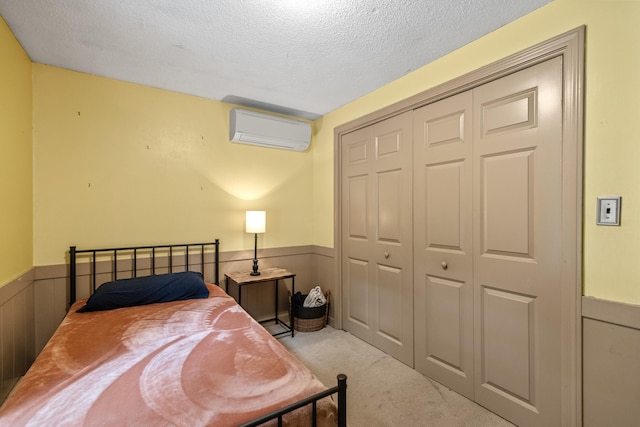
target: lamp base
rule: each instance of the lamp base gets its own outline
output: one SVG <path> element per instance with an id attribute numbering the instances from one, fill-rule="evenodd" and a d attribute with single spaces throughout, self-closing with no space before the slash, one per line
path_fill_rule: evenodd
<path id="1" fill-rule="evenodd" d="M 253 271 L 249 274 L 252 276 L 258 276 L 261 274 L 258 270 L 258 262 L 257 257 L 254 257 L 253 264 Z"/>

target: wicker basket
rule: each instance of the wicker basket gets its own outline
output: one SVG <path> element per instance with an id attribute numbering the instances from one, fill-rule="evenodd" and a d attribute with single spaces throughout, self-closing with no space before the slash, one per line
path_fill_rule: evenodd
<path id="1" fill-rule="evenodd" d="M 330 299 L 330 292 L 326 290 L 325 295 L 327 303 L 318 307 L 309 308 L 301 306 L 302 305 L 293 306 L 291 294 L 289 292 L 290 309 L 293 309 L 294 329 L 301 332 L 311 332 L 323 329 L 326 325 L 328 319 Z"/>

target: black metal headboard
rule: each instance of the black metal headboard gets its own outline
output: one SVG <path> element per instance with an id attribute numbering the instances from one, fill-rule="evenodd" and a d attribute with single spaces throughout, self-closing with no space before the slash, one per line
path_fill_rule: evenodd
<path id="1" fill-rule="evenodd" d="M 145 258 L 150 259 L 151 265 L 149 269 L 152 275 L 156 275 L 156 256 L 159 249 L 162 253 L 162 256 L 166 256 L 168 260 L 168 269 L 169 273 L 173 272 L 174 248 L 183 251 L 185 270 L 189 270 L 189 249 L 193 247 L 200 255 L 200 266 L 203 277 L 205 270 L 205 255 L 206 249 L 213 246 L 214 250 L 214 283 L 219 286 L 219 238 L 212 242 L 179 244 L 158 245 L 97 249 L 85 249 L 79 250 L 74 246 L 70 246 L 69 252 L 70 256 L 70 274 L 69 289 L 70 305 L 76 301 L 77 283 L 77 254 L 90 254 L 91 270 L 91 292 L 93 293 L 97 287 L 96 282 L 96 263 L 97 256 L 105 255 L 110 256 L 113 264 L 112 270 L 113 280 L 117 280 L 118 270 L 118 255 L 123 253 L 127 254 L 129 260 L 132 260 L 133 264 L 130 270 L 133 277 L 136 277 L 138 272 L 138 258 L 139 252 L 144 251 Z"/>

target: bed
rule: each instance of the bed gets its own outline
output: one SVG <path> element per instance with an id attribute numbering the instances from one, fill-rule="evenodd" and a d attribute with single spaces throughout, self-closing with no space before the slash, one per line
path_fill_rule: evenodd
<path id="1" fill-rule="evenodd" d="M 285 425 L 292 426 L 346 426 L 346 376 L 338 375 L 337 386 L 328 389 L 313 374 L 219 287 L 219 240 L 207 243 L 82 250 L 70 247 L 70 307 L 60 326 L 0 409 L 0 425 L 44 425 L 229 426 Z M 90 296 L 76 300 L 79 291 Z M 105 278 L 111 279 L 100 286 L 95 285 Z M 104 271 L 107 265 L 111 267 L 112 273 Z"/>

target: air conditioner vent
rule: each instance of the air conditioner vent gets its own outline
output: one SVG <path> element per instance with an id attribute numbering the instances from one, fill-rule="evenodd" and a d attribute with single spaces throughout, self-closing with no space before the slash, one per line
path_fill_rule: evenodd
<path id="1" fill-rule="evenodd" d="M 230 111 L 230 141 L 233 142 L 290 150 L 303 151 L 308 148 L 311 140 L 311 126 L 309 122 L 302 121 L 254 111 L 235 108 Z"/>

